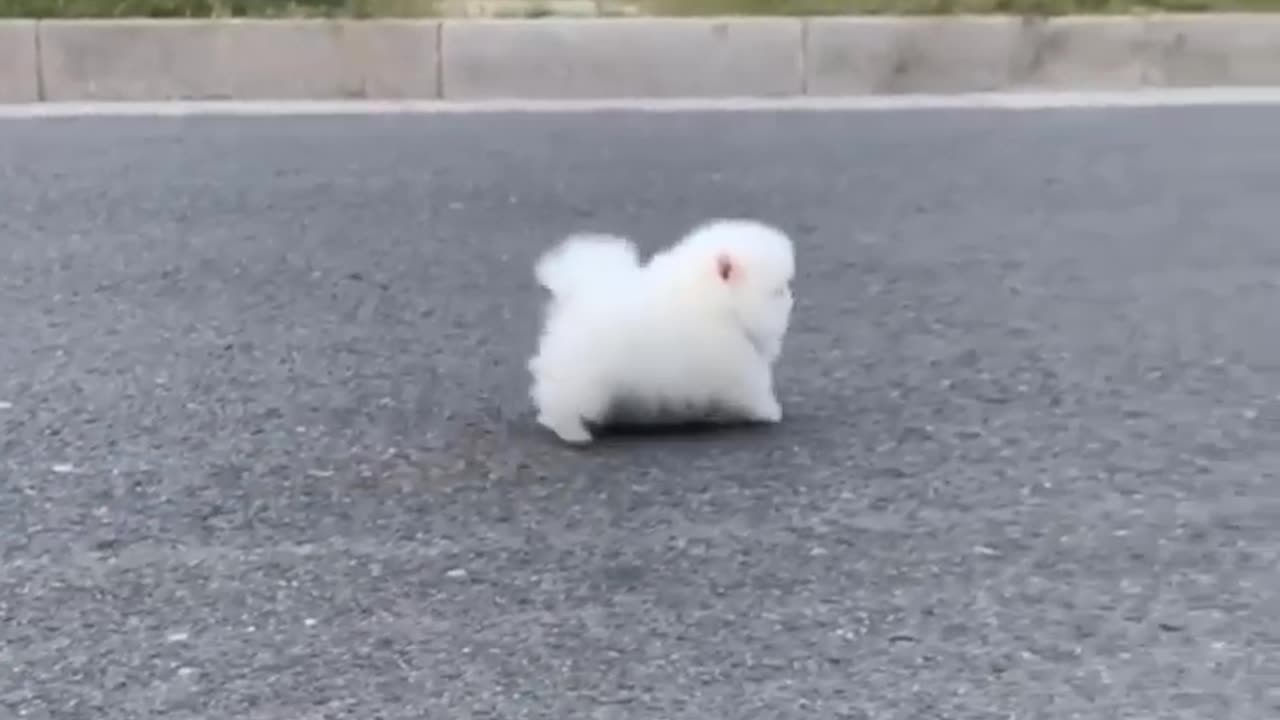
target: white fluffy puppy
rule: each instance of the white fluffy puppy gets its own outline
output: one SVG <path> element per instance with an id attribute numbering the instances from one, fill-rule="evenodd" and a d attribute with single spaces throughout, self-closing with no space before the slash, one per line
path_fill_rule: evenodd
<path id="1" fill-rule="evenodd" d="M 538 410 L 538 421 L 567 443 L 584 444 L 593 440 L 588 426 L 624 421 L 645 423 L 726 420 L 775 423 L 783 416 L 774 392 L 772 369 L 779 356 L 792 311 L 791 283 L 795 269 L 792 242 L 782 231 L 751 220 L 717 220 L 699 226 L 674 245 L 641 264 L 634 244 L 612 235 L 573 235 L 543 255 L 535 266 L 535 279 L 551 293 L 539 348 L 527 366 L 533 377 L 531 396 Z"/>

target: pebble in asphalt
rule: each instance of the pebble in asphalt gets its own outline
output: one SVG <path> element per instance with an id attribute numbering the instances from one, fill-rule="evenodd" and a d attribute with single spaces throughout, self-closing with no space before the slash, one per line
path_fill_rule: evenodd
<path id="1" fill-rule="evenodd" d="M 1280 716 L 1280 236 L 1280 113 L 1272 109 L 1202 109 L 1028 112 L 641 114 L 232 119 L 89 119 L 0 123 L 0 619 L 0 714 L 17 718 L 93 719 L 538 718 L 993 720 L 1000 718 L 1259 718 Z M 524 370 L 541 302 L 529 270 L 536 254 L 570 230 L 628 232 L 650 251 L 704 217 L 749 214 L 794 232 L 801 262 L 796 320 L 779 376 L 788 419 L 776 429 L 614 437 L 584 452 L 563 447 L 533 426 Z"/>

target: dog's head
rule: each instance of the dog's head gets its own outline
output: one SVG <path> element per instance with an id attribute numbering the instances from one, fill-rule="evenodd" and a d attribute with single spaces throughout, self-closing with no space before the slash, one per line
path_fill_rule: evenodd
<path id="1" fill-rule="evenodd" d="M 776 228 L 751 220 L 717 220 L 696 228 L 685 240 L 686 245 L 704 259 L 701 271 L 716 289 L 719 300 L 768 355 L 775 357 L 788 325 L 793 305 L 791 285 L 795 269 L 793 244 L 787 235 Z"/>

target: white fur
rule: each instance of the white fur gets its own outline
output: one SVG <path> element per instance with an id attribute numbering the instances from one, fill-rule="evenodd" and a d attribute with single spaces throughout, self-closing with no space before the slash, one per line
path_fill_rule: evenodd
<path id="1" fill-rule="evenodd" d="M 783 418 L 774 390 L 772 372 L 781 351 L 792 308 L 790 284 L 795 270 L 791 239 L 777 229 L 749 220 L 717 220 L 697 227 L 676 244 L 641 265 L 635 246 L 625 239 L 608 235 L 573 235 L 543 255 L 535 265 L 535 278 L 552 294 L 537 352 L 527 365 L 533 377 L 531 397 L 538 410 L 538 421 L 567 443 L 584 444 L 593 440 L 588 427 L 613 421 L 650 422 L 726 419 L 773 423 Z M 728 280 L 719 270 L 727 262 Z"/>

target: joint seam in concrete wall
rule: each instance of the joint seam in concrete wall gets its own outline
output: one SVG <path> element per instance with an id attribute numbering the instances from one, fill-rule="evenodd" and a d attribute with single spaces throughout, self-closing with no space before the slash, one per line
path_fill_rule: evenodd
<path id="1" fill-rule="evenodd" d="M 802 17 L 800 25 L 800 60 L 799 64 L 800 72 L 800 96 L 809 96 L 808 78 L 809 50 L 809 38 L 810 20 Z"/>
<path id="2" fill-rule="evenodd" d="M 35 54 L 34 70 L 37 101 L 42 103 L 47 101 L 44 67 L 44 54 L 42 46 L 43 20 L 37 18 L 33 32 L 33 39 Z"/>
<path id="3" fill-rule="evenodd" d="M 444 50 L 445 35 L 444 28 L 446 22 L 442 20 L 435 23 L 435 99 L 443 99 L 447 97 L 445 89 Z"/>

